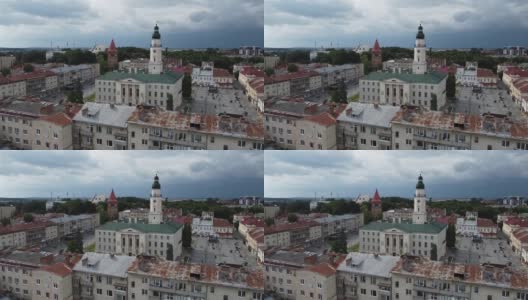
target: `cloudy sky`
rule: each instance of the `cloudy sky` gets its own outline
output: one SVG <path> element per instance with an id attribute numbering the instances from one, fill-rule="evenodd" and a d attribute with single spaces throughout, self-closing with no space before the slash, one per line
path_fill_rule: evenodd
<path id="1" fill-rule="evenodd" d="M 2 15 L 0 22 L 0 47 L 49 47 L 51 40 L 55 45 L 66 46 L 67 41 L 72 46 L 90 47 L 96 44 L 110 44 L 110 39 L 115 38 L 118 46 L 129 46 L 148 47 L 155 22 L 159 22 L 164 46 L 172 48 L 201 48 L 210 47 L 233 48 L 243 45 L 252 45 L 263 46 L 263 29 L 264 15 L 263 0 L 100 0 L 0 0 L 0 8 Z"/>
<path id="2" fill-rule="evenodd" d="M 374 45 L 375 38 L 379 38 L 382 46 L 392 46 L 413 47 L 415 36 L 419 23 L 423 22 L 428 46 L 441 48 L 474 47 L 502 47 L 506 45 L 520 45 L 527 46 L 528 18 L 528 1 L 523 0 L 369 0 L 265 0 L 265 47 L 313 47 L 316 40 L 319 46 L 329 46 L 333 41 L 333 46 L 351 47 L 360 44 Z"/>
<path id="3" fill-rule="evenodd" d="M 29 152 L 13 151 L 0 151 L 0 197 L 49 197 L 51 192 L 57 196 L 72 196 L 80 197 L 98 194 L 109 194 L 113 187 L 118 196 L 129 196 L 148 197 L 155 173 L 159 173 L 163 196 L 171 199 L 216 197 L 227 198 L 249 195 L 263 196 L 263 153 L 247 151 L 243 152 L 235 151 L 152 152 L 144 151 L 123 152 L 115 151 L 87 151 L 71 152 L 33 151 Z"/>
<path id="4" fill-rule="evenodd" d="M 443 152 L 407 151 L 355 151 L 339 152 L 325 151 L 311 152 L 307 151 L 287 152 L 265 151 L 265 197 L 313 197 L 315 193 L 326 196 L 355 197 L 360 194 L 372 195 L 377 187 L 383 196 L 413 197 L 418 175 L 423 174 L 428 196 L 434 199 L 461 197 L 476 197 L 491 198 L 512 195 L 521 195 L 528 196 L 527 184 L 528 180 L 528 153 L 503 151 Z"/>

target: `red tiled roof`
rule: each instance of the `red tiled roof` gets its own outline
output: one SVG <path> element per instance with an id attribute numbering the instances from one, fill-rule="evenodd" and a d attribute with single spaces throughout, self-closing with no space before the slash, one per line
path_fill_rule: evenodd
<path id="1" fill-rule="evenodd" d="M 477 73 L 477 77 L 496 77 L 492 70 L 488 69 L 480 68 L 478 68 Z"/>
<path id="2" fill-rule="evenodd" d="M 71 274 L 72 273 L 72 269 L 66 265 L 67 264 L 60 262 L 62 263 L 51 264 L 53 265 L 44 266 L 39 269 L 40 270 L 48 272 L 64 277 Z"/>
<path id="3" fill-rule="evenodd" d="M 231 223 L 228 220 L 219 218 L 214 218 L 213 221 L 213 226 L 216 227 L 231 227 Z"/>
<path id="4" fill-rule="evenodd" d="M 256 227 L 248 231 L 248 235 L 258 243 L 264 243 L 264 228 L 260 227 Z"/>
<path id="5" fill-rule="evenodd" d="M 244 225 L 249 226 L 264 227 L 265 224 L 263 220 L 259 218 L 251 217 L 245 217 L 239 222 Z"/>
<path id="6" fill-rule="evenodd" d="M 49 222 L 33 222 L 29 223 L 22 223 L 5 226 L 0 226 L 0 234 L 5 234 L 17 232 L 26 231 L 34 229 L 41 229 L 51 225 L 53 225 L 53 223 Z"/>
<path id="7" fill-rule="evenodd" d="M 372 51 L 372 52 L 376 52 L 377 53 L 381 52 L 381 48 L 379 44 L 378 39 L 376 39 L 373 50 Z"/>
<path id="8" fill-rule="evenodd" d="M 477 221 L 477 226 L 480 227 L 494 227 L 496 226 L 494 222 L 492 220 L 483 218 L 478 218 Z"/>
<path id="9" fill-rule="evenodd" d="M 517 239 L 523 243 L 528 243 L 528 228 L 518 228 L 512 232 L 512 235 Z"/>
<path id="10" fill-rule="evenodd" d="M 336 118 L 333 117 L 330 113 L 326 112 L 323 113 L 318 115 L 308 116 L 304 118 L 305 120 L 317 123 L 320 125 L 327 127 L 331 126 L 335 124 L 336 124 Z"/>
<path id="11" fill-rule="evenodd" d="M 113 188 L 109 197 L 108 202 L 113 202 L 111 203 L 117 202 L 117 198 L 116 197 Z"/>
<path id="12" fill-rule="evenodd" d="M 281 82 L 288 81 L 296 79 L 305 78 L 316 76 L 320 76 L 317 72 L 313 71 L 299 71 L 297 72 L 289 73 L 270 76 L 271 77 L 266 77 L 266 83 L 268 84 Z"/>
<path id="13" fill-rule="evenodd" d="M 117 50 L 114 40 L 115 39 L 112 39 L 109 49 L 109 51 L 113 51 Z"/>
<path id="14" fill-rule="evenodd" d="M 240 72 L 240 74 L 247 76 L 264 77 L 265 75 L 265 73 L 259 69 L 258 69 L 254 67 L 244 67 Z"/>
<path id="15" fill-rule="evenodd" d="M 528 93 L 528 78 L 518 78 L 512 82 L 513 86 L 522 93 Z"/>
<path id="16" fill-rule="evenodd" d="M 515 217 L 512 217 L 503 222 L 511 226 L 522 227 L 528 227 L 528 219 Z"/>
<path id="17" fill-rule="evenodd" d="M 72 118 L 67 115 L 66 113 L 62 112 L 56 114 L 48 116 L 44 116 L 40 118 L 40 120 L 52 123 L 59 126 L 63 127 L 72 124 Z"/>
<path id="18" fill-rule="evenodd" d="M 256 89 L 257 93 L 263 93 L 264 91 L 264 78 L 260 77 L 256 77 L 258 78 L 255 78 L 250 81 L 249 80 L 249 84 L 255 91 Z"/>
<path id="19" fill-rule="evenodd" d="M 317 273 L 326 277 L 328 277 L 334 275 L 336 272 L 336 268 L 335 268 L 328 263 L 323 263 L 319 264 L 306 268 L 306 270 Z"/>
<path id="20" fill-rule="evenodd" d="M 524 77 L 528 77 L 528 70 L 524 70 L 520 68 L 516 67 L 510 67 L 512 68 L 508 68 L 504 73 L 509 75 L 512 76 Z"/>
<path id="21" fill-rule="evenodd" d="M 379 195 L 378 190 L 376 189 L 373 199 L 372 198 L 372 203 L 381 203 L 381 199 Z"/>
<path id="22" fill-rule="evenodd" d="M 213 72 L 213 76 L 216 77 L 231 77 L 231 75 L 228 70 L 219 68 L 214 68 Z"/>
<path id="23" fill-rule="evenodd" d="M 180 224 L 191 224 L 193 219 L 192 216 L 177 216 L 179 217 L 172 218 L 173 222 Z"/>

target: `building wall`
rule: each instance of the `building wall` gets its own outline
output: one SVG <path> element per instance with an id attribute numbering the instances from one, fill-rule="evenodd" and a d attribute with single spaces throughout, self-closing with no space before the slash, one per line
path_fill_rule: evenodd
<path id="1" fill-rule="evenodd" d="M 5 84 L 0 84 L 0 99 L 8 97 L 21 97 L 26 96 L 26 82 L 24 81 L 19 81 L 17 82 L 13 82 Z"/>
<path id="2" fill-rule="evenodd" d="M 302 119 L 297 121 L 298 129 L 294 131 L 294 145 L 297 150 L 334 150 L 337 148 L 336 133 L 336 125 L 335 123 L 329 126 L 324 126 L 312 121 Z"/>
<path id="3" fill-rule="evenodd" d="M 14 116 L 0 113 L 0 139 L 8 141 L 18 148 L 25 149 L 31 149 L 31 140 L 32 125 L 35 119 L 32 117 Z"/>
<path id="4" fill-rule="evenodd" d="M 4 219 L 8 218 L 9 219 L 15 214 L 16 210 L 17 209 L 13 206 L 0 206 L 0 219 Z"/>
<path id="5" fill-rule="evenodd" d="M 79 300 L 83 299 L 104 300 L 122 300 L 129 299 L 127 293 L 127 278 L 114 276 L 102 275 L 97 273 L 93 273 L 74 271 L 73 274 L 73 281 L 74 295 L 73 299 Z"/>
<path id="6" fill-rule="evenodd" d="M 33 273 L 32 283 L 33 291 L 32 295 L 32 299 L 41 300 L 51 299 L 58 300 L 60 299 L 69 300 L 73 299 L 72 280 L 72 276 L 73 275 L 69 274 L 63 277 L 53 273 L 41 270 L 35 270 Z"/>
<path id="7" fill-rule="evenodd" d="M 297 275 L 294 279 L 297 292 L 296 295 L 296 299 L 301 300 L 308 300 L 312 299 L 325 300 L 333 300 L 337 299 L 336 290 L 336 274 L 327 277 L 312 271 L 304 270 L 300 270 L 295 274 Z"/>
<path id="8" fill-rule="evenodd" d="M 31 276 L 33 271 L 36 268 L 33 266 L 27 266 L 16 264 L 9 264 L 0 262 L 0 289 L 12 292 L 18 299 L 32 299 L 33 284 Z"/>
<path id="9" fill-rule="evenodd" d="M 128 149 L 128 133 L 127 128 L 97 124 L 75 121 L 74 124 L 73 135 L 74 133 L 76 142 L 74 147 L 75 149 L 90 150 L 124 150 Z"/>
<path id="10" fill-rule="evenodd" d="M 337 288 L 337 299 L 340 300 L 389 300 L 391 296 L 391 278 L 361 274 L 350 272 L 338 271 L 336 276 Z"/>
<path id="11" fill-rule="evenodd" d="M 297 267 L 285 266 L 278 266 L 270 264 L 265 264 L 264 268 L 265 278 L 265 291 L 272 291 L 278 294 L 281 299 L 296 299 L 297 285 L 294 281 L 298 272 Z"/>
<path id="12" fill-rule="evenodd" d="M 290 96 L 290 81 L 284 81 L 282 82 L 270 83 L 266 83 L 264 87 L 264 92 L 265 98 L 278 97 Z"/>
<path id="13" fill-rule="evenodd" d="M 32 135 L 31 140 L 32 150 L 73 150 L 72 136 L 73 138 L 72 124 L 65 125 L 64 127 L 44 120 L 37 119 L 33 123 L 34 130 L 31 130 Z"/>
<path id="14" fill-rule="evenodd" d="M 382 127 L 343 121 L 338 121 L 337 126 L 337 149 L 356 150 L 390 150 L 392 146 L 392 132 L 390 127 Z"/>

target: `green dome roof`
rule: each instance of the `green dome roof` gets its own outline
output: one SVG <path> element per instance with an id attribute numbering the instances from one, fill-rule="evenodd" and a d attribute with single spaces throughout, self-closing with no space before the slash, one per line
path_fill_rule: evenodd
<path id="1" fill-rule="evenodd" d="M 153 39 L 161 39 L 161 36 L 159 32 L 159 28 L 157 24 L 156 25 L 154 29 L 154 32 L 152 36 Z"/>
<path id="2" fill-rule="evenodd" d="M 416 189 L 425 189 L 425 186 L 423 182 L 423 178 L 421 174 L 420 175 L 418 179 L 418 183 L 416 185 Z"/>
<path id="3" fill-rule="evenodd" d="M 154 183 L 152 185 L 152 189 L 160 189 L 161 187 L 159 182 L 159 178 L 157 174 L 156 175 L 154 178 Z"/>
<path id="4" fill-rule="evenodd" d="M 425 36 L 423 32 L 423 28 L 421 24 L 420 25 L 418 29 L 418 32 L 416 36 L 417 39 L 425 39 Z"/>

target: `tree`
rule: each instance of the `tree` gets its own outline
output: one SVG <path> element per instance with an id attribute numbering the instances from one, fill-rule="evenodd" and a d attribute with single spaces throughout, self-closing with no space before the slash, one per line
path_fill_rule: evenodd
<path id="1" fill-rule="evenodd" d="M 80 81 L 81 80 L 76 80 L 73 85 L 73 89 L 69 92 L 68 97 L 68 102 L 75 103 L 83 104 L 84 103 L 83 99 L 83 92 L 82 85 Z"/>
<path id="2" fill-rule="evenodd" d="M 265 222 L 267 226 L 270 226 L 274 225 L 275 222 L 273 218 L 267 218 L 266 217 Z"/>
<path id="3" fill-rule="evenodd" d="M 288 72 L 291 73 L 298 72 L 299 69 L 297 65 L 295 64 L 289 64 L 288 67 Z"/>
<path id="4" fill-rule="evenodd" d="M 338 253 L 342 253 L 346 254 L 348 252 L 347 249 L 347 244 L 345 232 L 341 231 L 338 236 L 335 240 L 331 242 L 331 247 L 332 251 Z"/>
<path id="5" fill-rule="evenodd" d="M 348 103 L 347 98 L 347 93 L 345 83 L 342 81 L 337 84 L 337 88 L 332 92 L 332 101 L 336 103 L 344 103 L 344 104 Z"/>
<path id="6" fill-rule="evenodd" d="M 0 71 L 3 76 L 7 76 L 11 74 L 11 70 L 8 68 L 2 68 L 4 69 L 0 69 L 2 70 Z"/>
<path id="7" fill-rule="evenodd" d="M 447 247 L 451 248 L 455 248 L 456 242 L 456 229 L 454 224 L 449 224 L 447 229 L 446 236 L 446 241 Z"/>
<path id="8" fill-rule="evenodd" d="M 271 76 L 275 74 L 275 70 L 272 68 L 267 68 L 266 67 L 265 72 L 267 76 Z"/>
<path id="9" fill-rule="evenodd" d="M 190 224 L 185 224 L 182 233 L 182 243 L 183 247 L 187 248 L 191 248 L 192 242 L 192 229 Z"/>
<path id="10" fill-rule="evenodd" d="M 23 218 L 24 222 L 29 223 L 33 221 L 34 219 L 33 215 L 29 213 L 25 213 L 27 214 L 24 214 Z"/>
<path id="11" fill-rule="evenodd" d="M 434 111 L 438 110 L 438 107 L 437 98 L 436 94 L 431 94 L 431 100 L 430 104 L 431 110 L 435 110 Z"/>
<path id="12" fill-rule="evenodd" d="M 449 98 L 454 98 L 456 94 L 456 79 L 454 75 L 455 74 L 449 73 L 446 83 L 446 96 Z"/>
<path id="13" fill-rule="evenodd" d="M 11 221 L 9 218 L 3 218 L 1 221 L 1 222 L 3 226 L 7 226 L 10 225 Z"/>
<path id="14" fill-rule="evenodd" d="M 431 244 L 431 248 L 430 257 L 431 260 L 436 261 L 438 259 L 437 248 L 436 244 Z"/>
<path id="15" fill-rule="evenodd" d="M 30 73 L 34 71 L 34 69 L 33 65 L 29 64 L 25 64 L 23 67 L 24 72 L 26 73 Z"/>
<path id="16" fill-rule="evenodd" d="M 186 73 L 184 76 L 182 84 L 182 94 L 184 98 L 190 98 L 192 94 L 192 79 L 190 75 Z"/>
<path id="17" fill-rule="evenodd" d="M 67 249 L 69 252 L 76 253 L 80 253 L 82 254 L 84 249 L 83 244 L 82 234 L 78 231 L 75 235 L 67 244 Z"/>
<path id="18" fill-rule="evenodd" d="M 168 243 L 167 246 L 166 259 L 170 261 L 172 261 L 174 258 L 173 252 L 173 248 L 172 244 Z"/>
<path id="19" fill-rule="evenodd" d="M 173 95 L 169 93 L 167 95 L 167 100 L 166 104 L 167 106 L 167 110 L 170 111 L 174 110 Z"/>
<path id="20" fill-rule="evenodd" d="M 288 214 L 288 218 L 287 216 L 288 222 L 292 223 L 297 222 L 298 218 L 299 217 L 295 214 Z"/>

